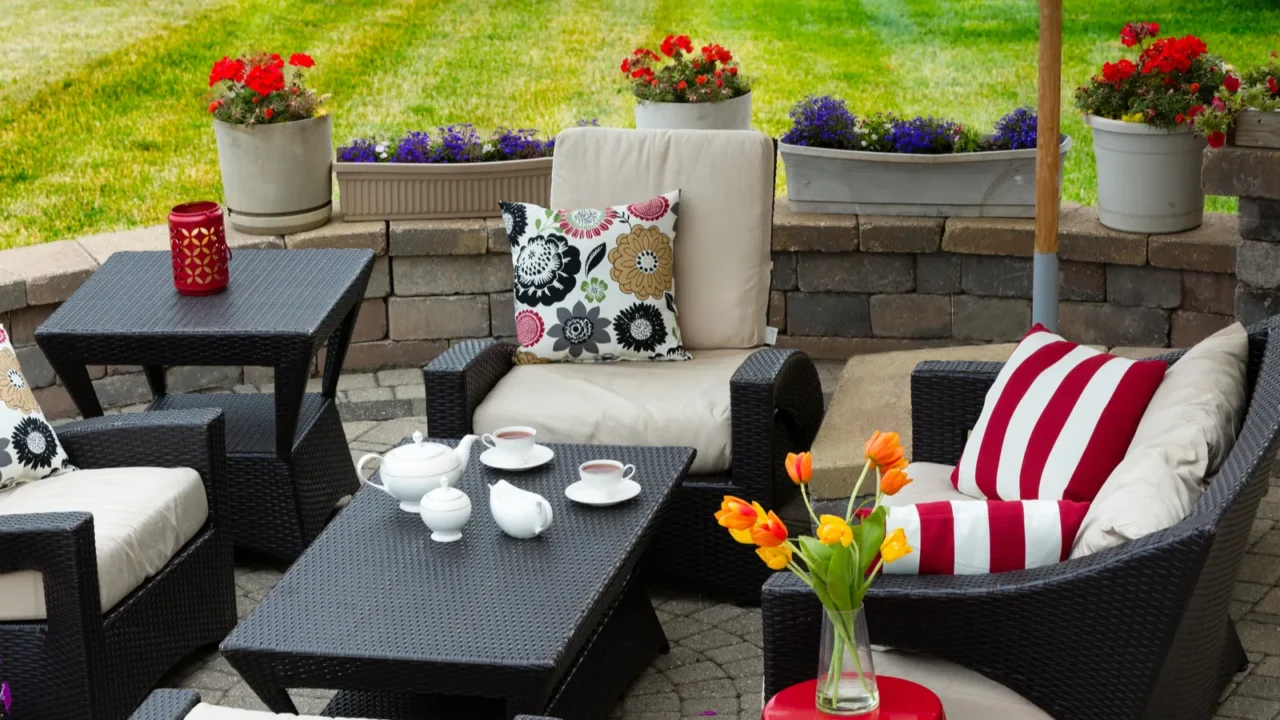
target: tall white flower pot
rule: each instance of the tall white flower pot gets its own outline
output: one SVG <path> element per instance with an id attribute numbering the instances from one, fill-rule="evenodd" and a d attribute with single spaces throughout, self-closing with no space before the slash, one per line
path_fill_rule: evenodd
<path id="1" fill-rule="evenodd" d="M 635 127 L 642 130 L 667 129 L 744 130 L 751 130 L 751 92 L 736 98 L 717 102 L 691 103 L 667 103 L 638 100 L 635 107 Z"/>
<path id="2" fill-rule="evenodd" d="M 1207 143 L 1188 128 L 1168 131 L 1139 123 L 1124 122 L 1088 115 L 1085 122 L 1093 129 L 1093 144 L 1097 165 L 1098 204 L 1100 220 L 1103 225 L 1116 230 L 1141 233 L 1173 233 L 1198 227 L 1203 221 L 1204 194 L 1201 188 L 1202 153 Z"/>
<path id="3" fill-rule="evenodd" d="M 286 123 L 248 126 L 213 120 L 229 222 L 237 229 L 249 234 L 272 235 L 298 232 L 320 226 L 328 222 L 332 209 L 332 145 L 331 116 L 324 116 Z"/>

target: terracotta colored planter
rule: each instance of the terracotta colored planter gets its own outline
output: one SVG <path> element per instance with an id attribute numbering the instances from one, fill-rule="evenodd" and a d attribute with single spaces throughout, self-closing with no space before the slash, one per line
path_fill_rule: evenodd
<path id="1" fill-rule="evenodd" d="M 552 157 L 494 162 L 446 164 L 370 163 L 334 162 L 342 211 L 347 221 L 499 217 L 498 203 L 503 201 L 535 203 L 544 206 L 550 205 Z"/>

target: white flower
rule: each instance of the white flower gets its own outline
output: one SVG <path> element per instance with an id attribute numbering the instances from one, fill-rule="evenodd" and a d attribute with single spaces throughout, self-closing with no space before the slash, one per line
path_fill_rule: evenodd
<path id="1" fill-rule="evenodd" d="M 879 137 L 874 134 L 873 134 L 869 137 L 874 141 L 878 139 L 878 138 Z"/>
<path id="2" fill-rule="evenodd" d="M 375 150 L 380 153 L 384 152 L 386 148 L 385 144 L 379 144 L 375 145 Z"/>
<path id="3" fill-rule="evenodd" d="M 384 159 L 387 158 L 387 154 L 384 150 L 382 153 L 381 151 L 379 156 Z"/>
<path id="4" fill-rule="evenodd" d="M 860 144 L 862 147 L 866 147 L 867 145 L 867 141 L 863 140 Z"/>

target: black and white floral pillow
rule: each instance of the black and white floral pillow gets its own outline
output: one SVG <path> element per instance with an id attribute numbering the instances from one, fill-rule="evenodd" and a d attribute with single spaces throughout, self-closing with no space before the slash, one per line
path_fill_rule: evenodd
<path id="1" fill-rule="evenodd" d="M 74 469 L 67 461 L 67 456 L 51 426 L 47 422 L 23 373 L 5 328 L 0 324 L 0 491 L 20 483 L 40 479 Z"/>
<path id="2" fill-rule="evenodd" d="M 503 220 L 512 248 L 516 334 L 520 347 L 515 357 L 518 364 L 550 362 L 611 362 L 621 360 L 678 361 L 692 359 L 681 343 L 675 297 L 674 246 L 679 190 L 641 202 L 616 207 L 554 210 L 523 203 L 501 203 Z"/>

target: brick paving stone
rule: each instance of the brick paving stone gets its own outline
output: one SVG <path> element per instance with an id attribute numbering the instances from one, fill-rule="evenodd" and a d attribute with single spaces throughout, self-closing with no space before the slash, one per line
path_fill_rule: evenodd
<path id="1" fill-rule="evenodd" d="M 1239 696 L 1259 698 L 1270 700 L 1280 701 L 1280 678 L 1261 676 L 1251 676 L 1243 680 L 1235 693 Z"/>
<path id="2" fill-rule="evenodd" d="M 760 648 L 750 643 L 743 642 L 738 644 L 706 651 L 705 655 L 713 661 L 722 665 L 726 665 L 738 661 L 750 658 L 760 657 L 762 653 Z"/>
<path id="3" fill-rule="evenodd" d="M 1270 586 L 1260 584 L 1240 581 L 1236 583 L 1233 592 L 1233 598 L 1237 600 L 1251 603 L 1259 601 L 1271 589 Z"/>
<path id="4" fill-rule="evenodd" d="M 1229 606 L 1229 615 L 1233 621 L 1238 621 L 1248 616 L 1251 609 L 1251 604 L 1232 600 Z"/>
<path id="5" fill-rule="evenodd" d="M 1263 676 L 1280 678 L 1280 657 L 1272 656 L 1264 656 L 1262 660 L 1254 669 L 1252 674 Z"/>
<path id="6" fill-rule="evenodd" d="M 1236 628 L 1242 644 L 1246 651 L 1253 652 L 1259 652 L 1267 654 L 1280 655 L 1280 626 L 1268 625 L 1246 620 L 1238 623 Z"/>
<path id="7" fill-rule="evenodd" d="M 711 629 L 685 638 L 680 641 L 682 645 L 698 652 L 702 652 L 735 644 L 741 641 L 739 637 L 717 628 Z"/>
<path id="8" fill-rule="evenodd" d="M 624 701 L 624 713 L 629 714 L 633 712 L 680 712 L 680 699 L 675 692 L 667 692 L 628 697 Z"/>
<path id="9" fill-rule="evenodd" d="M 674 690 L 673 682 L 665 675 L 651 668 L 633 683 L 627 692 L 627 696 L 649 694 Z"/>
<path id="10" fill-rule="evenodd" d="M 1231 697 L 1226 700 L 1219 709 L 1225 717 L 1252 720 L 1272 720 L 1280 710 L 1280 702 L 1242 697 Z"/>
<path id="11" fill-rule="evenodd" d="M 704 655 L 682 646 L 674 645 L 668 653 L 657 658 L 654 663 L 655 668 L 666 671 L 699 662 L 705 659 Z M 668 640 L 671 637 L 668 632 Z"/>
<path id="12" fill-rule="evenodd" d="M 1280 563 L 1272 557 L 1250 553 L 1246 553 L 1239 570 L 1238 579 L 1246 581 L 1274 585 L 1280 577 Z"/>
<path id="13" fill-rule="evenodd" d="M 1251 610 L 1256 613 L 1263 613 L 1271 615 L 1280 615 L 1280 588 L 1271 588 L 1266 595 L 1256 602 Z"/>
<path id="14" fill-rule="evenodd" d="M 714 625 L 719 625 L 724 622 L 730 620 L 743 614 L 745 610 L 736 606 L 727 604 L 716 604 L 692 614 L 690 617 L 699 621 Z"/>
<path id="15" fill-rule="evenodd" d="M 683 717 L 700 717 L 707 716 L 707 713 L 715 713 L 715 716 L 721 719 L 726 718 L 738 718 L 738 712 L 740 705 L 737 697 L 709 697 L 707 698 L 692 698 L 682 699 L 681 706 L 681 713 Z"/>
<path id="16" fill-rule="evenodd" d="M 418 385 L 422 385 L 424 381 L 422 372 L 420 368 L 400 368 L 396 369 L 382 370 L 375 373 L 378 386 Z"/>
<path id="17" fill-rule="evenodd" d="M 736 701 L 737 689 L 732 680 L 725 678 L 706 680 L 687 684 L 677 687 L 677 692 L 682 699 L 699 698 L 732 698 Z"/>
<path id="18" fill-rule="evenodd" d="M 736 679 L 749 678 L 757 679 L 763 676 L 763 656 L 750 658 L 726 664 L 722 669 L 726 673 L 731 677 Z"/>
<path id="19" fill-rule="evenodd" d="M 348 390 L 352 389 L 376 387 L 378 384 L 373 373 L 344 373 L 339 378 L 337 386 L 338 390 Z"/>
<path id="20" fill-rule="evenodd" d="M 677 616 L 672 618 L 669 622 L 663 624 L 663 629 L 669 640 L 675 642 L 712 629 L 707 625 L 687 617 Z"/>
<path id="21" fill-rule="evenodd" d="M 682 667 L 667 674 L 666 677 L 677 686 L 693 683 L 727 678 L 727 674 L 718 664 L 708 661 L 704 661 Z"/>

